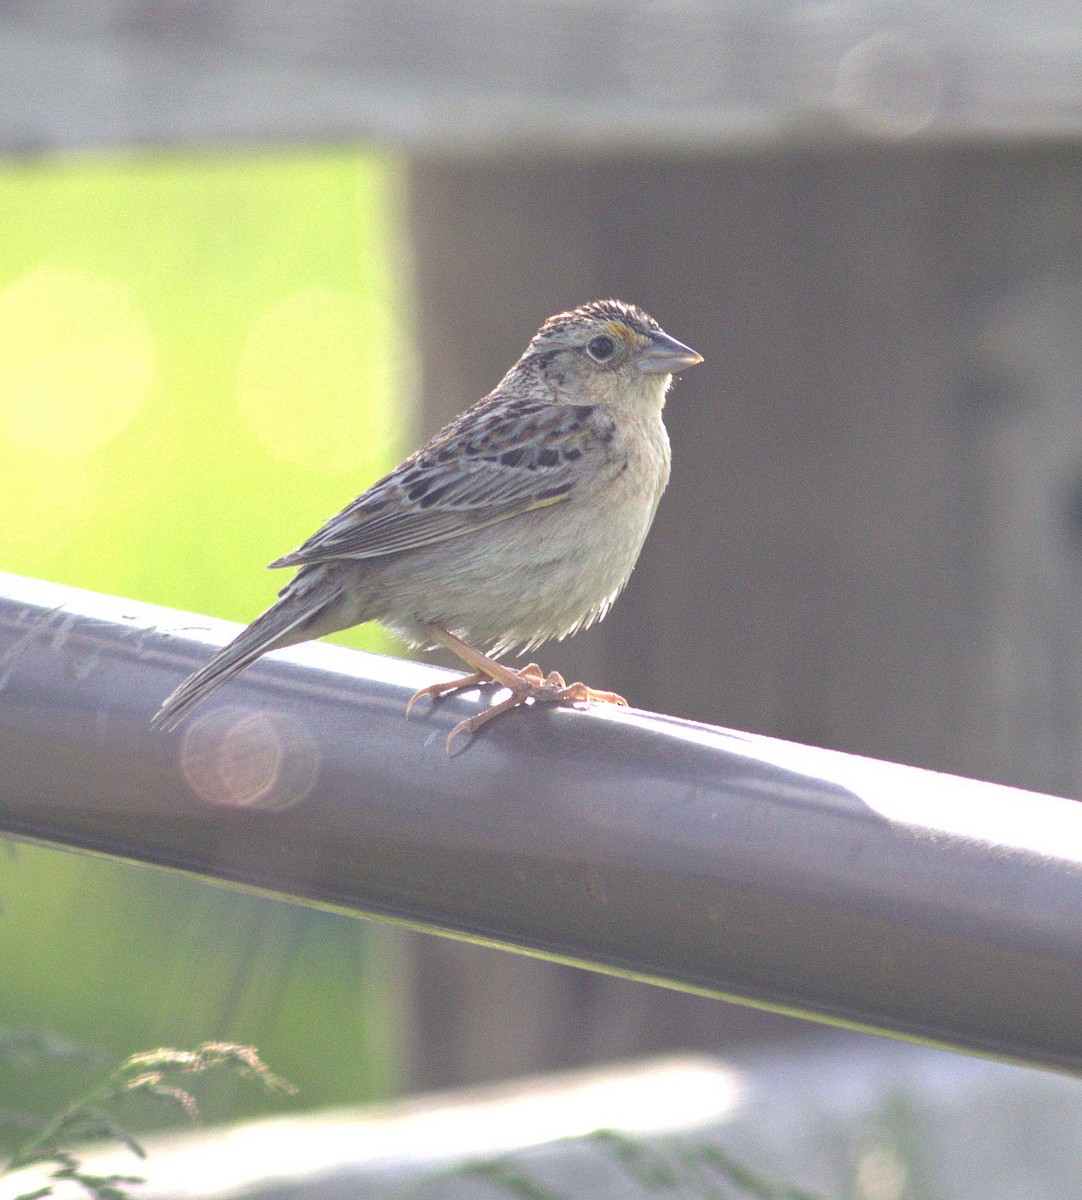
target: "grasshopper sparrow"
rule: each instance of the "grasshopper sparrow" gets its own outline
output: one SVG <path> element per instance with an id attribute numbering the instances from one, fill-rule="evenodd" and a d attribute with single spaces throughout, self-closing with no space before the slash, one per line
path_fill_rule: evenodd
<path id="1" fill-rule="evenodd" d="M 495 716 L 527 701 L 627 703 L 614 693 L 597 691 L 531 665 L 513 670 L 493 656 L 565 637 L 602 619 L 630 576 L 669 478 L 671 449 L 661 415 L 673 373 L 702 361 L 700 355 L 667 335 L 645 311 L 620 301 L 603 299 L 549 318 L 497 387 L 329 521 L 297 549 L 269 565 L 300 568 L 273 606 L 170 694 L 151 722 L 154 728 L 172 728 L 213 691 L 268 651 L 376 619 L 412 646 L 445 646 L 472 670 L 464 679 L 424 687 L 410 702 L 490 682 L 509 690 L 509 696 L 451 730 L 475 732 Z"/>

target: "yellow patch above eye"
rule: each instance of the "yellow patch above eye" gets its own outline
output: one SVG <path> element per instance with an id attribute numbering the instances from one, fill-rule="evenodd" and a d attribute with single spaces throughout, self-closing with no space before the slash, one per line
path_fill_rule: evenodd
<path id="1" fill-rule="evenodd" d="M 630 342 L 637 347 L 647 341 L 621 321 L 614 319 L 605 323 L 605 331 L 612 336 L 624 342 Z"/>

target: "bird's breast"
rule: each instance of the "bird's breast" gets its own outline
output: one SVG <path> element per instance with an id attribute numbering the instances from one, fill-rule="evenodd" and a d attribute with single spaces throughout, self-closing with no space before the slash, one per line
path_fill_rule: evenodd
<path id="1" fill-rule="evenodd" d="M 386 598 L 373 602 L 374 614 L 408 639 L 423 640 L 411 632 L 421 622 L 437 623 L 476 645 L 498 650 L 539 645 L 552 638 L 561 638 L 602 618 L 625 584 L 637 560 L 669 476 L 669 443 L 661 421 L 641 429 L 623 428 L 609 440 L 605 461 L 596 463 L 565 500 L 480 529 L 475 533 L 412 552 L 378 567 L 368 586 L 386 588 Z"/>

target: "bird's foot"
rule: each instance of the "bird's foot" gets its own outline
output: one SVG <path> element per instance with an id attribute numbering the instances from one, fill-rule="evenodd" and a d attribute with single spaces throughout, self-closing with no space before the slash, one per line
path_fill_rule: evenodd
<path id="1" fill-rule="evenodd" d="M 460 678 L 426 686 L 418 690 L 412 695 L 407 703 L 406 712 L 407 718 L 416 703 L 423 698 L 430 698 L 434 703 L 446 695 L 462 690 L 497 682 L 488 674 L 479 671 Z"/>
<path id="2" fill-rule="evenodd" d="M 474 669 L 473 673 L 462 678 L 428 686 L 417 691 L 407 705 L 407 715 L 417 700 L 426 696 L 435 701 L 452 692 L 491 683 L 508 690 L 511 695 L 481 712 L 457 724 L 446 738 L 448 752 L 455 737 L 464 732 L 473 734 L 496 717 L 530 701 L 541 703 L 605 703 L 626 706 L 628 701 L 616 693 L 592 689 L 580 682 L 568 684 L 558 672 L 544 673 L 536 662 L 519 669 L 511 668 L 484 654 L 441 627 L 431 623 L 423 626 L 434 642 L 447 648 Z"/>
<path id="3" fill-rule="evenodd" d="M 517 671 L 505 667 L 515 678 L 512 683 L 508 679 L 488 680 L 470 676 L 458 686 L 467 686 L 482 682 L 498 683 L 510 691 L 511 695 L 477 714 L 459 722 L 447 736 L 447 751 L 451 751 L 451 744 L 460 733 L 475 733 L 500 715 L 531 701 L 541 704 L 622 704 L 625 708 L 628 702 L 613 691 L 598 691 L 582 683 L 568 683 L 557 670 L 544 674 L 535 661 Z M 443 684 L 443 692 L 452 690 Z"/>

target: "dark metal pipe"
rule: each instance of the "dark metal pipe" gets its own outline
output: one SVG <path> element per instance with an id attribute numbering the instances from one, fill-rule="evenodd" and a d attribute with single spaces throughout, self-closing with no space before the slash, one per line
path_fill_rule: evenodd
<path id="1" fill-rule="evenodd" d="M 162 697 L 236 627 L 13 576 L 0 576 L 0 833 L 160 865 L 326 905 L 790 1012 L 1040 1064 L 1082 1068 L 1082 808 L 1073 802 L 635 712 L 550 710 L 509 714 L 448 757 L 443 740 L 452 724 L 477 708 L 472 693 L 404 718 L 410 691 L 442 675 L 437 669 L 320 645 L 283 652 L 254 666 L 175 735 L 151 735 L 146 723 Z"/>

